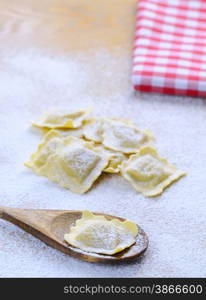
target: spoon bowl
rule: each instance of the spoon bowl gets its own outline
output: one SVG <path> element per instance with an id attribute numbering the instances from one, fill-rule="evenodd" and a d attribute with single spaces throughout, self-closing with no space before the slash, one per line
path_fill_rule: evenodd
<path id="1" fill-rule="evenodd" d="M 124 250 L 114 255 L 106 255 L 87 252 L 69 245 L 64 239 L 64 234 L 69 233 L 71 226 L 75 225 L 76 220 L 81 218 L 83 212 L 79 211 L 55 210 L 44 210 L 24 209 L 20 209 L 4 207 L 0 207 L 0 218 L 4 219 L 20 227 L 34 236 L 38 238 L 50 246 L 63 252 L 64 253 L 89 262 L 110 262 L 115 261 L 115 262 L 127 260 L 138 257 L 145 252 L 148 246 L 148 238 L 145 232 L 138 226 L 139 232 L 135 244 Z M 105 217 L 109 220 L 113 218 L 119 219 L 120 221 L 124 221 L 125 219 L 118 217 L 94 212 L 95 215 L 101 215 Z"/>

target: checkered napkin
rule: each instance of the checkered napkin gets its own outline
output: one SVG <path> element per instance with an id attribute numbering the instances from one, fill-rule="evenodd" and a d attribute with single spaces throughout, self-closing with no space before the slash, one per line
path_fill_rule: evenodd
<path id="1" fill-rule="evenodd" d="M 202 97 L 206 97 L 206 0 L 139 0 L 137 8 L 136 32 L 134 49 L 133 62 L 132 82 L 136 90 L 148 92 L 158 92 L 166 94 L 182 95 Z"/>

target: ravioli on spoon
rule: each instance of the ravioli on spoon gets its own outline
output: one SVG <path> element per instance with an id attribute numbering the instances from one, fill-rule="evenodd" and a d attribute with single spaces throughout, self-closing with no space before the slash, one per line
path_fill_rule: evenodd
<path id="1" fill-rule="evenodd" d="M 138 228 L 136 224 L 127 220 L 122 222 L 114 217 L 112 220 L 108 220 L 103 216 L 98 216 L 88 211 L 83 211 L 81 219 L 77 220 L 74 226 L 70 228 L 70 233 L 63 235 L 66 242 L 73 246 L 81 249 L 88 252 L 99 253 L 107 255 L 112 255 L 122 251 L 127 248 L 128 248 L 136 242 L 136 238 L 138 234 Z"/>

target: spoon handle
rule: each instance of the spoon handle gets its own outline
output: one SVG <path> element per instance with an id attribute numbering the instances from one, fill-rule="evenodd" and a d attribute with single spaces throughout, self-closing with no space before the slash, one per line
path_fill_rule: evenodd
<path id="1" fill-rule="evenodd" d="M 3 207 L 0 206 L 0 218 L 3 218 L 3 214 L 4 212 Z"/>
<path id="2" fill-rule="evenodd" d="M 51 224 L 53 219 L 63 212 L 59 210 L 51 210 L 29 209 L 24 209 L 5 207 L 0 207 L 0 218 L 10 222 L 16 225 L 25 231 L 31 234 L 42 241 L 48 245 L 65 253 L 75 256 L 71 250 L 67 247 L 58 241 L 55 236 L 51 232 Z"/>
<path id="3" fill-rule="evenodd" d="M 3 220 L 7 220 L 13 223 L 14 215 L 12 214 L 12 210 L 14 214 L 15 209 L 10 208 L 8 207 L 0 206 L 0 218 L 5 219 Z"/>
<path id="4" fill-rule="evenodd" d="M 59 211 L 48 210 L 24 209 L 5 207 L 0 206 L 0 218 L 1 218 L 12 223 L 16 225 L 25 231 L 29 233 L 43 241 L 51 246 L 53 246 L 54 243 L 53 238 L 50 233 L 51 222 L 53 218 L 59 214 Z"/>
<path id="5" fill-rule="evenodd" d="M 1 218 L 14 224 L 20 227 L 24 230 L 33 234 L 33 231 L 40 231 L 45 234 L 47 234 L 50 232 L 50 228 L 52 220 L 62 212 L 60 211 L 56 210 L 52 210 L 30 209 L 25 209 L 15 208 L 0 206 L 0 218 Z"/>
<path id="6" fill-rule="evenodd" d="M 29 231 L 30 227 L 30 222 L 26 221 L 26 219 L 29 219 L 24 216 L 25 214 L 24 210 L 22 209 L 13 208 L 0 206 L 0 218 L 1 218 L 20 227 L 21 228 L 26 231 Z"/>

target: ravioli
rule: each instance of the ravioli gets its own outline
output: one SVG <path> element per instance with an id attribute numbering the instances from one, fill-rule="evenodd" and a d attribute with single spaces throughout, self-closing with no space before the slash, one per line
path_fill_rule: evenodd
<path id="1" fill-rule="evenodd" d="M 61 147 L 60 145 L 55 148 L 55 151 L 45 151 L 44 147 L 47 147 L 47 144 L 43 143 L 43 150 L 46 154 L 44 157 L 44 164 L 41 164 L 40 168 L 33 168 L 36 173 L 48 177 L 52 181 L 56 182 L 61 186 L 69 189 L 73 192 L 80 194 L 82 194 L 89 190 L 93 183 L 100 175 L 108 163 L 108 158 L 98 151 L 99 150 L 92 149 L 92 143 L 87 142 L 81 139 L 76 138 L 71 136 L 69 137 L 62 137 L 61 135 L 60 141 Z M 33 155 L 34 159 L 39 153 L 39 148 L 37 152 Z M 25 165 L 30 166 L 29 163 Z M 49 134 L 51 135 L 51 131 Z M 51 142 L 54 140 L 50 140 Z"/>
<path id="2" fill-rule="evenodd" d="M 127 158 L 127 156 L 120 152 L 117 152 L 106 148 L 102 145 L 93 145 L 92 147 L 95 149 L 97 149 L 101 152 L 106 156 L 108 157 L 108 164 L 104 170 L 104 172 L 109 173 L 119 173 L 120 171 L 120 167 L 123 161 L 125 161 Z"/>
<path id="3" fill-rule="evenodd" d="M 136 241 L 136 237 L 138 234 L 138 228 L 136 224 L 127 220 L 123 222 L 115 218 L 111 220 L 107 220 L 104 216 L 95 215 L 88 211 L 84 211 L 82 214 L 82 218 L 76 221 L 76 224 L 71 228 L 69 233 L 64 235 L 65 241 L 69 244 L 84 251 L 89 252 L 98 253 L 108 255 L 112 255 L 121 251 L 133 245 Z"/>
<path id="4" fill-rule="evenodd" d="M 106 147 L 113 150 L 122 152 L 126 154 L 135 153 L 137 152 L 139 148 L 148 144 L 154 141 L 154 137 L 151 132 L 147 130 L 143 131 L 139 129 L 131 123 L 120 120 L 115 120 L 110 119 L 112 120 L 107 120 L 107 122 L 104 122 L 103 139 L 102 143 Z"/>
<path id="5" fill-rule="evenodd" d="M 56 131 L 64 137 L 71 136 L 79 138 L 82 138 L 83 136 L 83 132 L 82 128 L 68 129 L 70 128 L 62 128 L 60 129 L 55 129 L 55 131 Z M 52 130 L 51 128 L 50 130 Z"/>
<path id="6" fill-rule="evenodd" d="M 104 172 L 109 173 L 118 173 L 120 172 L 120 168 L 122 163 L 126 158 L 126 156 L 122 153 L 115 152 L 109 151 L 107 151 L 108 159 L 109 157 L 109 162 L 108 166 L 104 169 Z"/>
<path id="7" fill-rule="evenodd" d="M 29 161 L 25 163 L 26 166 L 31 168 L 36 172 L 38 173 L 38 170 L 46 163 L 49 156 L 54 153 L 63 146 L 62 138 L 61 134 L 56 131 L 52 130 L 51 130 L 44 136 L 42 141 L 39 145 L 36 152 L 32 154 Z"/>
<path id="8" fill-rule="evenodd" d="M 167 160 L 159 156 L 157 152 L 154 148 L 149 146 L 141 148 L 136 154 L 131 155 L 128 161 L 123 162 L 121 168 L 121 172 L 124 178 L 129 181 L 132 185 L 137 191 L 142 193 L 146 196 L 152 197 L 161 194 L 165 188 L 178 179 L 187 174 L 184 172 L 179 170 L 173 165 L 169 164 Z"/>
<path id="9" fill-rule="evenodd" d="M 158 155 L 156 150 L 150 146 L 155 140 L 153 134 L 148 130 L 142 130 L 137 128 L 135 124 L 126 119 L 102 118 L 91 118 L 90 113 L 92 109 L 73 111 L 58 110 L 56 109 L 43 115 L 34 125 L 40 128 L 45 134 L 42 141 L 38 147 L 36 152 L 31 155 L 30 160 L 24 164 L 39 175 L 44 175 L 61 186 L 69 189 L 73 192 L 81 194 L 89 190 L 92 185 L 102 172 L 109 173 L 119 173 L 131 183 L 137 191 L 141 192 L 147 196 L 155 196 L 161 194 L 166 187 L 176 180 L 185 175 L 185 172 L 180 171 Z"/>
<path id="10" fill-rule="evenodd" d="M 93 141 L 97 143 L 101 143 L 102 141 L 103 128 L 104 120 L 102 119 L 90 119 L 89 121 L 88 119 L 84 127 L 83 132 L 84 137 L 88 140 L 89 140 Z"/>
<path id="11" fill-rule="evenodd" d="M 40 127 L 53 129 L 64 128 L 78 128 L 82 126 L 83 122 L 87 119 L 89 115 L 91 110 L 87 110 L 71 111 L 72 112 L 58 109 L 54 109 L 49 112 L 45 113 L 43 116 L 33 123 L 34 126 Z"/>

